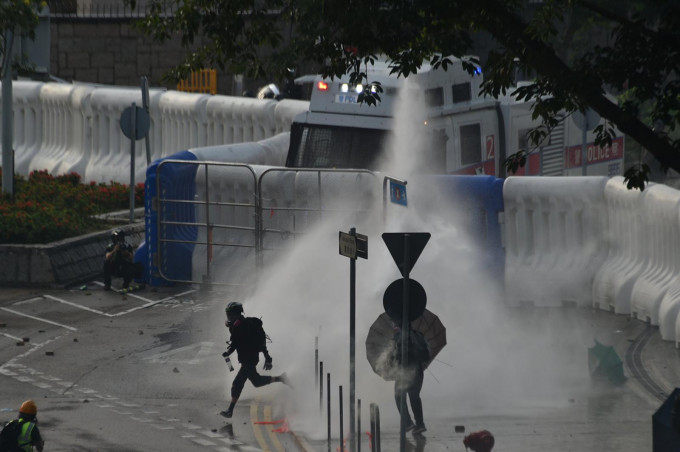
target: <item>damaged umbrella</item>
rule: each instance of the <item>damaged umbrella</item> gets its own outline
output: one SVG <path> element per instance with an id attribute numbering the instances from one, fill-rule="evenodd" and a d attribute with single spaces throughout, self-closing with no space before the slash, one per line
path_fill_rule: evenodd
<path id="1" fill-rule="evenodd" d="M 623 372 L 623 363 L 613 347 L 604 345 L 595 340 L 595 345 L 588 349 L 588 362 L 590 373 L 592 378 L 607 378 L 611 383 L 618 384 L 624 382 L 626 379 Z"/>
<path id="2" fill-rule="evenodd" d="M 370 327 L 366 340 L 366 354 L 373 371 L 387 381 L 395 380 L 397 376 L 397 366 L 391 359 L 394 342 L 395 329 L 396 325 L 393 319 L 389 317 L 387 313 L 382 313 Z M 426 308 L 422 315 L 411 322 L 411 328 L 424 334 L 430 353 L 430 360 L 423 365 L 426 369 L 446 344 L 446 330 L 438 317 Z"/>

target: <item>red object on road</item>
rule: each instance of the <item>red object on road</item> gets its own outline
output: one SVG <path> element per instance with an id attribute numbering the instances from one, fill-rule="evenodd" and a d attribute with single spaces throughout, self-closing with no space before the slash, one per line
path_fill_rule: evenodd
<path id="1" fill-rule="evenodd" d="M 474 432 L 466 436 L 463 441 L 467 451 L 468 448 L 474 452 L 490 452 L 495 444 L 495 440 L 493 436 L 489 431 L 485 430 Z"/>

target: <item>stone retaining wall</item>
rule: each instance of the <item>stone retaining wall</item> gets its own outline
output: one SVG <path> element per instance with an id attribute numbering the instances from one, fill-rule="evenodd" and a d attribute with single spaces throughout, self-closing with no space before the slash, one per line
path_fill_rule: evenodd
<path id="1" fill-rule="evenodd" d="M 48 244 L 34 245 L 0 245 L 0 286 L 9 287 L 62 287 L 74 284 L 101 276 L 105 249 L 110 240 L 110 234 L 113 229 L 123 229 L 126 233 L 128 243 L 134 246 L 139 245 L 145 238 L 144 222 L 140 222 L 115 228 L 105 231 L 93 233 Z"/>
<path id="2" fill-rule="evenodd" d="M 163 80 L 163 76 L 167 71 L 181 62 L 185 54 L 179 37 L 174 37 L 167 43 L 158 43 L 133 27 L 134 19 L 76 18 L 61 17 L 51 19 L 50 70 L 51 74 L 68 81 L 75 80 L 83 82 L 122 86 L 140 86 L 140 76 L 147 76 L 151 86 L 176 89 L 176 84 Z M 219 94 L 232 95 L 233 77 L 220 70 L 217 81 Z"/>

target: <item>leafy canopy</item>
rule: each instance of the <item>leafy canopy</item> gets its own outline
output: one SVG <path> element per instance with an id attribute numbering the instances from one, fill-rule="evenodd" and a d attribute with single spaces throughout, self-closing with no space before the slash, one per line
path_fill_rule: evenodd
<path id="1" fill-rule="evenodd" d="M 614 125 L 649 151 L 666 167 L 680 171 L 680 140 L 676 129 L 680 119 L 680 4 L 675 0 L 545 0 L 538 2 L 522 0 L 408 0 L 389 2 L 374 0 L 355 1 L 346 0 L 152 0 L 152 10 L 140 26 L 160 42 L 178 35 L 187 52 L 186 60 L 169 75 L 175 79 L 184 78 L 193 69 L 213 67 L 258 78 L 270 78 L 282 75 L 287 68 L 313 63 L 320 73 L 329 76 L 349 74 L 354 81 L 366 80 L 365 67 L 383 54 L 392 62 L 394 73 L 407 77 L 418 69 L 424 60 L 446 67 L 449 61 L 441 55 L 464 57 L 470 52 L 476 33 L 489 33 L 496 45 L 485 58 L 482 92 L 493 96 L 508 92 L 535 102 L 533 116 L 542 120 L 543 126 L 532 133 L 533 143 L 538 143 L 561 120 L 560 111 L 568 113 L 591 108 L 608 122 L 596 131 L 601 145 L 611 140 Z M 629 184 L 643 188 L 648 168 L 640 164 L 626 172 Z M 517 88 L 513 81 L 517 70 L 534 75 L 533 83 Z M 379 100 L 378 92 L 364 92 L 364 101 L 371 103 Z M 621 95 L 622 102 L 613 101 L 606 91 Z M 522 163 L 521 155 L 508 165 Z"/>
<path id="2" fill-rule="evenodd" d="M 0 75 L 4 74 L 4 68 L 8 67 L 10 54 L 10 35 L 22 35 L 34 40 L 35 36 L 35 29 L 39 23 L 38 13 L 47 5 L 45 1 L 41 0 L 0 0 Z"/>

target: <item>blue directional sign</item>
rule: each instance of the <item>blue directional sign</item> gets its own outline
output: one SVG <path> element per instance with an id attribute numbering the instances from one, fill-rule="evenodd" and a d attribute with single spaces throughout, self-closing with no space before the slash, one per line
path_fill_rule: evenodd
<path id="1" fill-rule="evenodd" d="M 394 181 L 395 180 L 390 180 L 390 198 L 391 202 L 397 204 L 407 206 L 407 199 L 406 184 Z"/>

